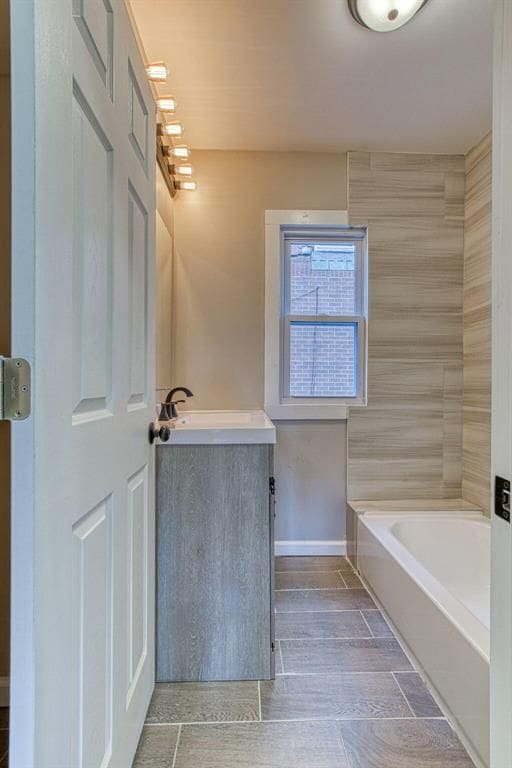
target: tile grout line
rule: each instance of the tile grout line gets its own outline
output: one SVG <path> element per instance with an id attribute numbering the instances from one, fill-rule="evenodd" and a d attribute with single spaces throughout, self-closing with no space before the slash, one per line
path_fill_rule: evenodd
<path id="1" fill-rule="evenodd" d="M 182 724 L 179 725 L 177 740 L 176 739 L 176 743 L 173 758 L 171 768 L 175 768 L 176 761 L 178 749 L 179 744 L 182 730 Z"/>
<path id="2" fill-rule="evenodd" d="M 380 639 L 393 639 L 391 638 L 382 636 L 378 637 L 369 634 L 367 635 L 346 636 L 342 635 L 338 636 L 304 637 L 286 637 L 278 638 L 279 641 L 288 642 L 296 642 L 326 640 L 328 641 L 337 640 L 357 640 Z"/>
<path id="3" fill-rule="evenodd" d="M 346 670 L 340 671 L 332 671 L 332 669 L 327 669 L 316 672 L 304 672 L 306 671 L 276 673 L 278 674 L 275 676 L 284 677 L 304 677 L 325 676 L 334 677 L 339 676 L 362 675 L 390 675 L 393 671 L 389 670 L 361 671 Z M 408 673 L 416 671 L 408 667 L 401 669 L 395 671 L 398 673 Z"/>
<path id="4" fill-rule="evenodd" d="M 346 591 L 351 588 L 349 588 L 346 586 L 340 586 L 336 587 L 292 587 L 280 588 L 274 591 L 279 592 L 308 592 L 331 591 Z"/>
<path id="5" fill-rule="evenodd" d="M 246 725 L 251 726 L 258 725 L 262 723 L 295 723 L 310 722 L 314 723 L 323 722 L 362 722 L 369 721 L 373 722 L 388 721 L 413 721 L 417 720 L 426 721 L 443 721 L 448 723 L 453 728 L 445 716 L 412 716 L 354 717 L 343 717 L 323 716 L 321 717 L 301 717 L 283 719 L 275 718 L 270 718 L 262 721 L 256 720 L 221 720 L 189 721 L 181 723 L 168 723 L 148 724 L 144 727 L 155 728 L 173 726 L 178 726 L 180 730 L 180 736 L 182 727 L 188 727 L 230 725 Z M 175 749 L 177 752 L 177 745 Z"/>
<path id="6" fill-rule="evenodd" d="M 276 592 L 297 591 L 301 591 L 305 592 L 316 591 L 352 591 L 367 592 L 364 587 L 290 587 L 286 588 L 278 588 L 275 590 Z"/>
<path id="7" fill-rule="evenodd" d="M 343 736 L 341 725 L 340 721 L 337 721 L 337 728 L 338 734 L 344 755 L 346 760 L 347 768 L 351 768 L 352 764 L 346 746 Z"/>
<path id="8" fill-rule="evenodd" d="M 275 571 L 277 575 L 277 573 L 284 574 L 288 573 L 297 574 L 305 574 L 312 575 L 330 573 L 353 573 L 353 571 L 346 570 L 342 571 L 337 568 L 330 568 L 332 569 L 316 570 L 299 570 Z"/>
<path id="9" fill-rule="evenodd" d="M 258 705 L 259 717 L 259 721 L 262 722 L 262 716 L 261 695 L 261 682 L 259 679 L 257 683 L 258 689 Z"/>
<path id="10" fill-rule="evenodd" d="M 303 610 L 299 611 L 295 610 L 276 610 L 276 614 L 280 614 L 283 615 L 293 613 L 341 613 L 346 612 L 349 610 L 370 610 L 365 607 L 361 609 L 345 609 L 347 610 L 339 609 L 330 609 L 325 607 L 314 610 Z M 344 590 L 340 589 L 339 592 L 345 592 L 350 590 Z M 287 590 L 290 592 L 297 591 L 295 590 Z"/>
<path id="11" fill-rule="evenodd" d="M 279 650 L 281 662 L 281 667 L 283 672 L 283 676 L 285 674 L 284 657 L 283 655 L 282 648 L 281 640 L 279 640 Z"/>
<path id="12" fill-rule="evenodd" d="M 403 690 L 395 673 L 393 671 L 392 676 L 396 683 L 401 693 L 403 698 L 412 714 L 415 718 L 417 717 L 415 712 L 414 712 L 410 703 L 404 691 Z"/>
<path id="13" fill-rule="evenodd" d="M 376 637 L 371 628 L 364 615 L 363 610 L 360 610 L 360 614 L 370 633 L 370 636 L 374 638 Z"/>
<path id="14" fill-rule="evenodd" d="M 341 580 L 344 585 L 345 589 L 348 589 L 348 586 L 345 580 L 344 579 L 341 571 L 338 571 L 337 573 Z"/>
<path id="15" fill-rule="evenodd" d="M 296 614 L 323 612 L 332 613 L 357 613 L 361 611 L 371 612 L 375 612 L 380 613 L 379 608 L 365 608 L 367 607 L 361 609 L 357 608 L 335 609 L 321 609 L 317 611 L 300 610 L 282 611 L 275 611 L 275 613 L 279 613 Z M 346 590 L 339 590 L 342 591 L 348 591 Z M 287 590 L 290 591 L 295 591 L 293 590 Z"/>

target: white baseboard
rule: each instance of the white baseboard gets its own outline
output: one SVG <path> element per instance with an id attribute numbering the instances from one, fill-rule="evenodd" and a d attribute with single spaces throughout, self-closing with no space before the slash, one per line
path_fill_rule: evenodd
<path id="1" fill-rule="evenodd" d="M 275 541 L 275 556 L 314 556 L 337 555 L 346 555 L 347 549 L 347 545 L 346 540 L 334 541 L 308 540 L 292 540 L 288 541 Z"/>
<path id="2" fill-rule="evenodd" d="M 0 677 L 0 707 L 5 707 L 9 706 L 9 677 Z"/>

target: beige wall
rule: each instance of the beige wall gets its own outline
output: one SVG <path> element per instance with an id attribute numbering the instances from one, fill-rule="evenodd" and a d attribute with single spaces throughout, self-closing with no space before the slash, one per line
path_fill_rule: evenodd
<path id="1" fill-rule="evenodd" d="M 180 194 L 175 203 L 175 259 L 174 384 L 189 386 L 195 394 L 189 407 L 203 409 L 262 408 L 264 396 L 264 215 L 265 209 L 346 209 L 346 154 L 204 151 L 194 151 L 192 159 L 199 190 L 192 194 Z M 345 468 L 346 426 L 344 422 L 327 423 L 279 422 L 276 467 L 278 486 L 277 539 L 282 540 L 339 540 L 345 537 Z"/>
<path id="2" fill-rule="evenodd" d="M 491 489 L 490 462 L 491 385 L 491 154 L 491 135 L 489 134 L 466 157 L 465 243 L 464 248 L 464 393 L 463 426 L 463 494 L 466 499 L 480 506 L 489 514 Z"/>
<path id="3" fill-rule="evenodd" d="M 464 192 L 465 169 L 463 157 L 366 153 L 349 153 L 349 211 L 351 223 L 369 225 L 369 321 L 368 408 L 351 410 L 348 426 L 348 494 L 350 499 L 457 497 L 461 494 L 462 396 L 462 315 Z"/>
<path id="4" fill-rule="evenodd" d="M 156 193 L 157 207 L 155 224 L 156 228 L 156 275 L 156 380 L 157 400 L 164 399 L 166 394 L 172 385 L 172 320 L 173 298 L 173 235 L 174 229 L 173 202 L 160 170 L 157 165 L 156 176 Z"/>
<path id="5" fill-rule="evenodd" d="M 341 154 L 205 151 L 194 151 L 192 159 L 199 190 L 192 194 L 181 194 L 175 205 L 176 290 L 175 347 L 175 382 L 192 388 L 195 394 L 194 408 L 243 408 L 262 407 L 264 380 L 264 213 L 266 209 L 346 209 L 346 156 Z"/>
<path id="6" fill-rule="evenodd" d="M 2 75 L 0 79 L 0 252 L 2 276 L 0 283 L 0 354 L 10 354 L 10 202 L 10 95 L 10 81 L 8 76 Z M 10 534 L 9 530 L 10 516 L 10 425 L 6 422 L 0 422 L 0 677 L 6 677 L 9 673 L 9 608 Z"/>

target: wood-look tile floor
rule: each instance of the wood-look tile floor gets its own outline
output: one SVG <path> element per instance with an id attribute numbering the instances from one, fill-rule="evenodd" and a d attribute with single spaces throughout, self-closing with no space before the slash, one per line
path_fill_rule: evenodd
<path id="1" fill-rule="evenodd" d="M 158 684 L 155 689 L 133 768 L 473 768 L 473 763 L 403 651 L 377 607 L 344 557 L 285 557 L 276 559 L 276 681 Z"/>

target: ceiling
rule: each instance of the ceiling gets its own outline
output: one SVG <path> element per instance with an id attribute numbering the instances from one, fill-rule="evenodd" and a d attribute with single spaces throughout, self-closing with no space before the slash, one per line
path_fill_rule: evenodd
<path id="1" fill-rule="evenodd" d="M 411 23 L 393 33 L 377 34 L 359 27 L 350 16 L 346 0 L 131 0 L 132 10 L 149 60 L 165 60 L 171 70 L 170 84 L 160 92 L 172 91 L 179 102 L 179 117 L 185 124 L 187 141 L 191 147 L 214 149 L 336 151 L 359 150 L 449 153 L 465 152 L 489 130 L 491 123 L 492 45 L 493 0 L 431 0 Z"/>

